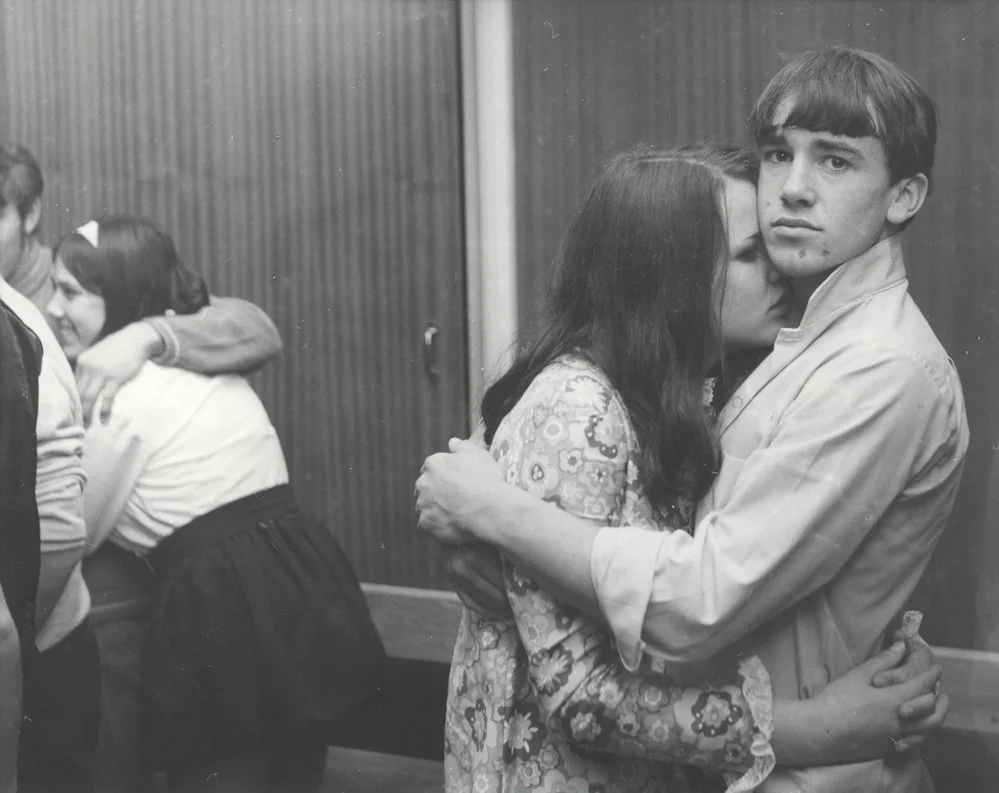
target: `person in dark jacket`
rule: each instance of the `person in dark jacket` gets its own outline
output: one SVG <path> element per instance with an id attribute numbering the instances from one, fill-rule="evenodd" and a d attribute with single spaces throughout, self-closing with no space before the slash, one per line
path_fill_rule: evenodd
<path id="1" fill-rule="evenodd" d="M 38 653 L 35 641 L 35 601 L 38 583 L 40 556 L 39 521 L 35 494 L 36 444 L 35 430 L 41 350 L 38 338 L 0 301 L 0 589 L 0 753 L 0 791 L 17 791 L 17 749 L 22 707 L 32 700 Z"/>

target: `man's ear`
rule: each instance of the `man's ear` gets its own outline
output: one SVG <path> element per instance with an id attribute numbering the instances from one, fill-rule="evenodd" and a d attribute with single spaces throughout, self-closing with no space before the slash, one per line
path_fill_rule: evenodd
<path id="1" fill-rule="evenodd" d="M 887 221 L 897 226 L 901 226 L 912 218 L 919 210 L 927 197 L 929 186 L 927 177 L 922 172 L 913 176 L 902 179 L 892 187 L 893 198 L 889 206 L 887 214 Z"/>
<path id="2" fill-rule="evenodd" d="M 29 236 L 35 233 L 39 225 L 41 216 L 41 199 L 37 198 L 33 203 L 24 217 L 22 223 L 22 228 L 25 234 Z"/>

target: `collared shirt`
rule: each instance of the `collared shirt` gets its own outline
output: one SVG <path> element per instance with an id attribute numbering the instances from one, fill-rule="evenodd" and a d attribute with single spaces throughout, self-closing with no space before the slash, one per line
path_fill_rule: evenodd
<path id="1" fill-rule="evenodd" d="M 37 471 L 36 494 L 39 516 L 42 553 L 65 553 L 83 549 L 87 536 L 83 518 L 83 488 L 85 481 L 82 459 L 84 434 L 82 410 L 72 370 L 48 324 L 31 300 L 16 291 L 0 278 L 0 297 L 10 308 L 38 337 L 43 350 L 39 378 L 39 396 L 36 426 L 37 446 Z M 70 633 L 89 613 L 90 599 L 78 564 L 70 575 L 61 595 L 44 623 L 38 626 L 37 642 L 40 650 L 48 649 Z"/>
<path id="2" fill-rule="evenodd" d="M 922 575 L 953 505 L 970 436 L 957 371 L 909 294 L 899 239 L 892 237 L 836 269 L 811 296 L 800 326 L 780 332 L 773 351 L 733 395 L 718 418 L 723 462 L 717 481 L 699 506 L 695 534 L 650 535 L 639 530 L 601 531 L 594 544 L 591 566 L 595 590 L 627 664 L 637 663 L 647 640 L 651 649 L 681 663 L 711 656 L 728 647 L 759 654 L 770 671 L 776 697 L 806 698 L 874 653 Z"/>
<path id="3" fill-rule="evenodd" d="M 280 442 L 264 408 L 251 386 L 242 377 L 225 375 L 210 377 L 146 362 L 136 377 L 120 389 L 108 423 L 92 422 L 88 429 L 84 450 L 84 463 L 89 482 L 85 497 L 85 511 L 88 529 L 100 540 L 107 538 L 135 553 L 144 554 L 177 529 L 209 511 L 240 498 L 288 482 L 288 474 Z"/>

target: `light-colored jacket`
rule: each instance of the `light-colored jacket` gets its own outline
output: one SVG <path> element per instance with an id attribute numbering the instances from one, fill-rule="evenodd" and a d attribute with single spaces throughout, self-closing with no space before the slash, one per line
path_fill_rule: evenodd
<path id="1" fill-rule="evenodd" d="M 782 330 L 773 351 L 733 395 L 718 418 L 723 461 L 717 482 L 700 505 L 695 536 L 617 530 L 598 534 L 591 560 L 596 591 L 626 663 L 636 664 L 645 646 L 678 663 L 714 656 L 726 649 L 759 654 L 770 672 L 776 698 L 807 698 L 875 652 L 924 571 L 954 503 L 970 435 L 957 371 L 908 293 L 900 242 L 892 237 L 837 269 L 812 295 L 799 328 Z M 792 780 L 802 791 L 890 791 L 898 793 L 933 789 L 919 758 L 912 751 L 904 758 L 795 773 Z"/>

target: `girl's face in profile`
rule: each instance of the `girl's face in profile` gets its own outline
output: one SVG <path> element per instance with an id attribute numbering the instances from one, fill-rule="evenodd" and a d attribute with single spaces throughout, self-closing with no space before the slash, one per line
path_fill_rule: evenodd
<path id="1" fill-rule="evenodd" d="M 56 258 L 53 278 L 55 293 L 47 307 L 47 312 L 54 320 L 61 345 L 68 359 L 72 362 L 98 339 L 105 323 L 106 315 L 105 303 L 102 297 L 84 289 L 78 281 L 65 266 L 60 258 Z"/>
<path id="2" fill-rule="evenodd" d="M 724 218 L 727 230 L 729 259 L 722 276 L 715 280 L 715 302 L 722 344 L 726 352 L 752 348 L 764 348 L 773 344 L 780 329 L 793 324 L 791 295 L 788 280 L 774 268 L 768 257 L 761 238 L 757 212 L 756 188 L 751 183 L 726 179 L 724 194 Z"/>

